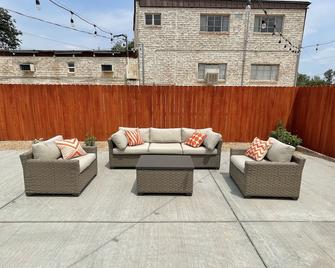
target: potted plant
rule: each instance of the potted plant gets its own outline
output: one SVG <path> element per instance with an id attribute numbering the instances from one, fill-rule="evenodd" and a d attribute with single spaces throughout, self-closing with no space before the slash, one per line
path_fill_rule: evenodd
<path id="1" fill-rule="evenodd" d="M 88 134 L 87 134 L 84 141 L 86 147 L 87 146 L 95 146 L 96 138 L 94 135 Z"/>
<path id="2" fill-rule="evenodd" d="M 275 130 L 270 133 L 270 137 L 272 137 L 286 144 L 296 147 L 301 144 L 302 144 L 302 139 L 296 135 L 291 134 L 291 132 L 287 131 L 284 126 L 282 122 L 278 122 Z"/>

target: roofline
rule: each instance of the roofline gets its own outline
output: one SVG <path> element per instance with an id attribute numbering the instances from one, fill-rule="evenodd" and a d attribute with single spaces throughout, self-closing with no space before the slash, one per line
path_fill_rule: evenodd
<path id="1" fill-rule="evenodd" d="M 237 9 L 244 8 L 247 4 L 247 0 L 168 0 L 170 1 L 162 0 L 134 0 L 134 3 L 139 2 L 139 7 L 176 8 L 218 8 Z M 265 0 L 261 3 L 255 0 L 251 4 L 252 8 L 256 9 L 260 9 L 264 8 L 269 9 L 306 9 L 311 3 L 310 1 L 290 0 Z M 136 11 L 134 7 L 134 15 Z"/>
<path id="2" fill-rule="evenodd" d="M 46 57 L 55 56 L 62 57 L 60 56 L 67 57 L 74 57 L 72 56 L 79 57 L 126 57 L 127 55 L 126 51 L 122 51 L 100 50 L 0 50 L 0 56 L 37 56 Z M 129 57 L 134 58 L 138 57 L 137 56 L 137 51 L 130 50 L 128 53 Z"/>

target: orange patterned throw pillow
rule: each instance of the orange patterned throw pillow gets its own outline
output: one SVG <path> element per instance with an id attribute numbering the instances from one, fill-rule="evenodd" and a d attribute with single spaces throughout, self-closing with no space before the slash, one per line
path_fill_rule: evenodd
<path id="1" fill-rule="evenodd" d="M 207 136 L 206 134 L 202 134 L 202 133 L 195 131 L 197 132 L 194 132 L 192 136 L 187 140 L 186 139 L 185 144 L 193 147 L 196 148 L 200 147 L 201 145 L 204 141 Z"/>
<path id="2" fill-rule="evenodd" d="M 272 144 L 269 140 L 267 141 L 260 140 L 260 139 L 256 137 L 246 152 L 245 155 L 257 161 L 261 161 L 265 156 L 266 155 L 268 150 Z"/>
<path id="3" fill-rule="evenodd" d="M 87 154 L 83 148 L 81 146 L 78 140 L 79 139 L 74 138 L 73 139 L 69 139 L 61 141 L 55 141 L 56 144 L 59 149 L 60 149 L 63 159 L 69 159 L 85 155 Z"/>
<path id="4" fill-rule="evenodd" d="M 125 133 L 126 136 L 128 141 L 128 145 L 130 146 L 134 146 L 144 144 L 143 138 L 142 138 L 140 134 L 139 129 L 135 129 L 137 130 L 126 130 Z"/>

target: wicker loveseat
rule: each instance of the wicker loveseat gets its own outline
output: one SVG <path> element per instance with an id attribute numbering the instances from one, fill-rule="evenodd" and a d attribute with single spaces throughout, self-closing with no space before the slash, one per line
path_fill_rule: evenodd
<path id="1" fill-rule="evenodd" d="M 140 132 L 143 137 L 145 143 L 143 145 L 135 146 L 128 146 L 123 150 L 119 149 L 113 141 L 112 136 L 108 139 L 109 151 L 109 164 L 110 168 L 135 168 L 140 156 L 144 154 L 155 155 L 188 155 L 192 158 L 195 168 L 215 169 L 219 169 L 220 165 L 222 141 L 220 134 L 213 132 L 220 137 L 214 149 L 210 150 L 203 145 L 198 148 L 194 148 L 185 144 L 185 140 L 194 133 L 195 129 L 183 128 L 173 128 L 169 129 L 159 128 L 139 128 Z M 208 128 L 198 131 L 212 131 L 212 129 Z M 127 128 L 120 127 L 119 131 Z"/>
<path id="2" fill-rule="evenodd" d="M 245 197 L 283 197 L 295 199 L 299 199 L 302 173 L 305 162 L 305 159 L 293 155 L 291 162 L 273 162 L 265 160 L 259 161 L 255 161 L 243 155 L 247 149 L 230 149 L 230 164 L 229 173 L 244 196 Z"/>
<path id="3" fill-rule="evenodd" d="M 87 167 L 81 171 L 80 161 L 76 158 L 68 160 L 59 159 L 55 160 L 44 160 L 34 159 L 32 151 L 29 151 L 20 155 L 20 159 L 22 164 L 23 170 L 25 189 L 26 195 L 43 194 L 69 194 L 75 196 L 79 196 L 82 191 L 97 174 L 97 158 Z M 82 147 L 88 153 L 97 154 L 97 147 Z"/>

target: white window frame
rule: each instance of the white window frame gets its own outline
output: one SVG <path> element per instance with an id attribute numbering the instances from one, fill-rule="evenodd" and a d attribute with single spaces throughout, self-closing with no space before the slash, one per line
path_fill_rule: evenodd
<path id="1" fill-rule="evenodd" d="M 162 18 L 161 13 L 145 13 L 145 26 L 154 27 L 160 27 L 162 24 Z M 147 16 L 151 16 L 151 21 L 150 23 L 146 23 L 148 22 L 147 20 Z M 158 19 L 155 18 L 155 16 L 159 16 L 159 23 L 160 24 L 156 24 L 156 21 L 158 21 Z"/>
<path id="2" fill-rule="evenodd" d="M 75 63 L 76 62 L 69 62 L 67 63 L 68 69 L 68 73 L 75 73 L 75 68 L 76 70 Z M 74 66 L 69 66 L 72 65 Z"/>
<path id="3" fill-rule="evenodd" d="M 258 81 L 256 82 L 264 81 L 268 82 L 269 81 L 276 82 L 278 81 L 280 65 L 278 64 L 251 64 L 250 80 L 253 81 Z M 276 71 L 275 73 L 273 72 Z M 262 72 L 264 73 L 259 73 Z"/>
<path id="4" fill-rule="evenodd" d="M 230 16 L 226 14 L 200 14 L 200 32 L 209 33 L 227 33 L 229 32 L 230 24 Z M 213 25 L 209 25 L 209 19 L 210 17 L 212 21 L 213 19 Z M 211 28 L 208 27 L 213 27 L 213 30 L 210 31 L 209 29 Z M 220 21 L 218 25 L 218 18 L 220 18 Z M 227 25 L 224 25 L 225 22 L 227 22 Z M 205 27 L 203 24 L 205 21 Z M 216 29 L 221 28 L 218 30 Z"/>
<path id="5" fill-rule="evenodd" d="M 36 69 L 32 70 L 31 71 L 31 67 L 32 65 L 34 69 L 35 67 L 36 66 L 32 63 L 28 63 L 30 62 L 26 63 L 21 63 L 20 62 L 19 67 L 22 72 L 34 72 L 35 70 Z M 29 70 L 26 70 L 21 67 L 24 66 L 29 66 Z"/>
<path id="6" fill-rule="evenodd" d="M 225 81 L 226 79 L 227 67 L 227 63 L 208 63 L 200 62 L 202 63 L 198 63 L 197 68 L 197 77 L 198 81 L 205 81 L 205 77 L 206 69 L 219 69 L 219 76 L 218 81 Z M 200 77 L 200 67 L 202 65 L 204 65 L 204 70 L 202 71 L 201 72 L 203 72 L 203 77 L 204 78 Z M 224 70 L 224 72 L 222 73 L 220 73 L 220 65 L 223 66 Z"/>
<path id="7" fill-rule="evenodd" d="M 281 32 L 283 31 L 284 19 L 284 15 L 255 15 L 254 24 L 254 32 L 257 33 L 272 33 L 275 31 L 276 33 Z M 266 28 L 264 29 L 261 28 L 262 22 L 263 20 L 266 24 Z M 274 20 L 274 22 L 273 24 L 277 27 L 268 27 L 273 23 L 269 23 Z M 281 19 L 280 27 L 278 20 Z"/>

